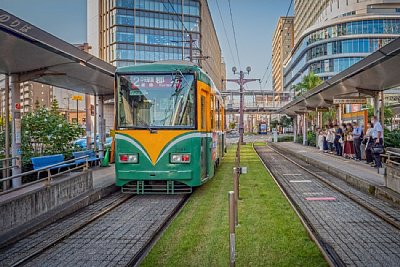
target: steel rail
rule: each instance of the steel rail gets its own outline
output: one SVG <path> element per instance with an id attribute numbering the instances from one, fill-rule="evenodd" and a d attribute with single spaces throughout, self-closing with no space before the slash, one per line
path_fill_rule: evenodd
<path id="1" fill-rule="evenodd" d="M 274 181 L 295 212 L 311 238 L 315 243 L 323 256 L 327 262 L 329 266 L 333 267 L 336 266 L 345 266 L 344 262 L 341 259 L 334 250 L 332 250 L 329 246 L 318 233 L 315 228 L 309 221 L 298 205 L 285 189 L 272 172 L 266 165 L 264 161 L 254 146 L 254 141 L 252 145 L 254 151 L 257 155 L 259 159 Z M 267 147 L 271 148 L 270 146 Z"/>
<path id="2" fill-rule="evenodd" d="M 94 215 L 87 220 L 79 224 L 78 224 L 66 233 L 60 236 L 55 240 L 48 244 L 38 249 L 21 259 L 11 264 L 10 266 L 21 266 L 33 259 L 37 257 L 47 250 L 51 248 L 78 231 L 90 224 L 111 211 L 133 197 L 133 195 L 122 195 L 122 197 L 113 203 L 109 206 L 103 209 L 98 213 Z"/>
<path id="3" fill-rule="evenodd" d="M 365 209 L 372 213 L 376 216 L 383 220 L 387 223 L 399 230 L 400 230 L 400 222 L 396 219 L 389 216 L 385 213 L 375 208 L 372 208 L 361 199 L 350 192 L 347 191 L 341 188 L 328 180 L 322 176 L 314 172 L 309 170 L 293 160 L 287 156 L 279 152 L 276 148 L 272 148 L 270 145 L 269 148 L 270 148 L 279 155 L 283 157 L 303 170 L 307 172 L 315 177 L 333 189 L 337 191 L 350 199 Z"/>

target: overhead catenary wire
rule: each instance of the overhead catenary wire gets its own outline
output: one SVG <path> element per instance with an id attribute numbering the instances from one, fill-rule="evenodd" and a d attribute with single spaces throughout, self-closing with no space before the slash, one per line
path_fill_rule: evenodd
<path id="1" fill-rule="evenodd" d="M 235 66 L 236 64 L 235 56 L 233 54 L 232 48 L 230 43 L 228 35 L 226 29 L 224 21 L 220 8 L 218 1 L 219 0 L 215 0 L 219 14 L 222 24 L 224 32 L 228 45 L 230 53 L 231 56 Z"/>
<path id="2" fill-rule="evenodd" d="M 235 28 L 234 26 L 234 22 L 232 12 L 231 4 L 231 0 L 228 0 L 228 2 L 230 14 L 231 21 L 233 33 L 235 45 L 237 56 L 239 66 L 239 70 L 241 70 L 241 63 L 239 53 L 237 41 Z"/>
<path id="3" fill-rule="evenodd" d="M 261 84 L 262 83 L 265 77 L 269 70 L 270 70 L 271 73 L 269 74 L 268 74 L 267 78 L 264 83 L 264 87 L 266 86 L 269 80 L 269 79 L 272 75 L 272 72 L 270 68 L 271 66 L 273 55 L 271 55 L 269 62 L 261 80 Z M 284 27 L 287 22 L 287 18 L 291 9 L 293 4 L 293 0 L 291 0 L 285 16 L 285 20 L 282 26 L 281 31 L 282 32 Z M 284 43 L 286 41 L 287 35 L 285 35 L 282 43 Z M 288 29 L 290 29 L 291 25 L 290 24 Z"/>

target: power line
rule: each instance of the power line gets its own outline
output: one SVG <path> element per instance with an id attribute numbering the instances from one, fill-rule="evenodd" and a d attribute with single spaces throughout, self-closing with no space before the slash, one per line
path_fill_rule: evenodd
<path id="1" fill-rule="evenodd" d="M 241 70 L 241 62 L 240 60 L 238 47 L 237 43 L 236 32 L 235 30 L 233 18 L 231 6 L 231 0 L 228 0 L 229 7 L 230 13 L 231 22 L 233 31 L 234 38 L 236 50 L 239 66 L 239 70 Z"/>
<path id="2" fill-rule="evenodd" d="M 282 26 L 281 31 L 283 31 L 283 27 L 284 28 L 287 21 L 287 17 L 288 17 L 290 11 L 293 4 L 293 0 L 291 0 L 291 1 L 288 8 L 285 16 L 285 20 Z M 271 66 L 273 56 L 272 54 L 266 69 L 261 80 L 261 82 L 263 81 L 267 73 Z M 265 87 L 269 80 L 270 76 L 272 76 L 272 70 L 271 73 L 267 76 L 267 80 L 265 81 L 264 86 Z M 286 40 L 287 35 L 285 35 L 282 43 L 284 43 Z M 290 24 L 288 30 L 289 30 L 291 26 Z"/>
<path id="3" fill-rule="evenodd" d="M 218 0 L 215 0 L 215 2 L 216 2 L 219 14 L 222 24 L 226 39 L 228 43 L 229 50 L 234 63 L 236 66 L 236 61 L 232 51 L 232 49 L 228 36 L 225 25 L 222 15 L 219 5 Z"/>

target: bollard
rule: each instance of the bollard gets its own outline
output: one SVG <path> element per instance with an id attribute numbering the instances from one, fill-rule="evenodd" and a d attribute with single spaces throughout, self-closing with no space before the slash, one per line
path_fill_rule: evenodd
<path id="1" fill-rule="evenodd" d="M 229 199 L 229 222 L 230 242 L 230 267 L 234 267 L 235 265 L 235 217 L 234 199 L 235 199 L 234 193 L 233 191 L 229 191 L 228 195 Z"/>
<path id="2" fill-rule="evenodd" d="M 234 202 L 235 208 L 235 226 L 238 226 L 238 208 L 239 190 L 239 177 L 240 173 L 239 172 L 240 168 L 233 168 L 233 178 L 234 186 L 235 204 Z"/>

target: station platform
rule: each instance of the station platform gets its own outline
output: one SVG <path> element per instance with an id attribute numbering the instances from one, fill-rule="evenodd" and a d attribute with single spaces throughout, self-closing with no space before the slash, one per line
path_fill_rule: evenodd
<path id="1" fill-rule="evenodd" d="M 0 204 L 1 210 L 0 215 L 3 219 L 0 222 L 1 227 L 0 236 L 0 246 L 29 234 L 45 226 L 54 221 L 70 214 L 84 207 L 117 191 L 118 189 L 115 185 L 115 169 L 113 164 L 108 167 L 96 167 L 89 169 L 89 171 L 67 173 L 56 178 L 51 181 L 50 185 L 45 182 L 41 182 L 17 189 L 0 195 Z M 13 213 L 13 217 L 8 215 Z"/>
<path id="2" fill-rule="evenodd" d="M 396 203 L 400 204 L 400 195 L 397 193 L 385 187 L 385 180 L 384 175 L 378 173 L 377 169 L 372 167 L 364 162 L 356 161 L 337 156 L 334 154 L 325 153 L 314 147 L 306 146 L 291 142 L 281 142 L 277 143 L 271 143 L 272 146 L 285 155 L 290 155 L 302 160 L 345 181 L 349 184 L 356 188 L 380 198 Z"/>

